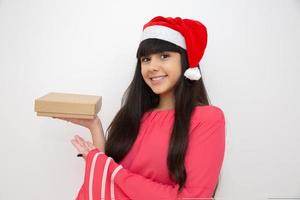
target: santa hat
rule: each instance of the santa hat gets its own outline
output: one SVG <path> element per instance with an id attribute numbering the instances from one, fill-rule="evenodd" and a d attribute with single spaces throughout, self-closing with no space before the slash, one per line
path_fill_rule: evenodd
<path id="1" fill-rule="evenodd" d="M 147 23 L 143 27 L 143 31 L 141 41 L 151 38 L 155 38 L 167 41 L 177 45 L 181 47 L 187 51 L 188 61 L 189 66 L 187 70 L 185 71 L 184 76 L 191 80 L 200 80 L 201 76 L 198 66 L 201 59 L 204 53 L 206 47 L 207 41 L 207 32 L 206 28 L 203 24 L 198 21 L 189 19 L 182 19 L 179 17 L 174 18 L 168 17 L 157 16 L 152 19 Z"/>

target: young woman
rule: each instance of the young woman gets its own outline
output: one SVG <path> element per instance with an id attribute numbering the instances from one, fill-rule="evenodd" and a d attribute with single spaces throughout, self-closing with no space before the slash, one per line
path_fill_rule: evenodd
<path id="1" fill-rule="evenodd" d="M 185 198 L 211 199 L 214 195 L 223 160 L 225 147 L 225 121 L 223 111 L 218 107 L 210 105 L 201 76 L 199 64 L 205 50 L 207 41 L 206 26 L 195 20 L 157 16 L 144 25 L 142 37 L 137 53 L 137 63 L 135 73 L 132 81 L 124 95 L 121 108 L 108 128 L 106 141 L 100 119 L 97 117 L 92 120 L 63 119 L 88 128 L 92 133 L 93 144 L 76 135 L 72 142 L 76 148 L 84 157 L 86 164 L 84 180 L 77 197 L 78 200 L 104 199 L 169 200 Z"/>

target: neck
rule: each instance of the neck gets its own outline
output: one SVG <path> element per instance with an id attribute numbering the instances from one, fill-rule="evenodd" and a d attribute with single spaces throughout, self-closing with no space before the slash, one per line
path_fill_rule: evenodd
<path id="1" fill-rule="evenodd" d="M 171 92 L 164 94 L 160 94 L 160 101 L 158 107 L 158 109 L 174 109 L 175 107 L 175 98 L 173 92 Z"/>

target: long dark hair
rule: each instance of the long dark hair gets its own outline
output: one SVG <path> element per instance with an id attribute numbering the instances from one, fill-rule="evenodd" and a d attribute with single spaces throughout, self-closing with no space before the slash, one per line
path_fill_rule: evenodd
<path id="1" fill-rule="evenodd" d="M 107 129 L 107 140 L 105 146 L 105 153 L 114 159 L 114 161 L 119 162 L 124 158 L 131 148 L 137 137 L 140 125 L 140 121 L 144 113 L 157 107 L 159 103 L 159 95 L 155 94 L 145 82 L 141 74 L 141 57 L 160 52 L 167 51 L 178 52 L 181 56 L 182 73 L 186 70 L 188 65 L 186 50 L 176 45 L 166 41 L 157 39 L 148 39 L 141 42 L 136 53 L 137 61 L 136 67 L 133 79 L 123 95 L 120 109 Z M 205 87 L 202 78 L 196 82 L 185 78 L 182 74 L 175 86 L 175 116 L 173 129 L 169 144 L 167 163 L 169 171 L 170 178 L 179 184 L 179 190 L 181 191 L 185 183 L 187 174 L 184 163 L 185 156 L 188 145 L 188 133 L 190 125 L 190 120 L 194 107 L 198 105 L 210 105 Z"/>

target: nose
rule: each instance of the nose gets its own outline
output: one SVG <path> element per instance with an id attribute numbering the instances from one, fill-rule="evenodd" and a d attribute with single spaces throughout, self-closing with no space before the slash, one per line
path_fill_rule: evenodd
<path id="1" fill-rule="evenodd" d="M 158 71 L 161 66 L 161 64 L 160 60 L 155 57 L 157 56 L 153 56 L 151 59 L 150 68 L 151 71 Z"/>

